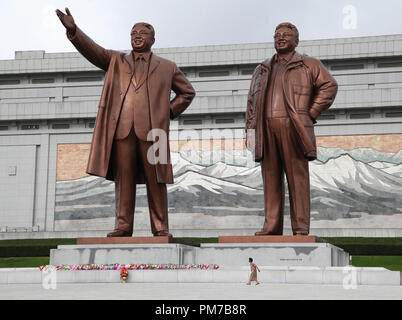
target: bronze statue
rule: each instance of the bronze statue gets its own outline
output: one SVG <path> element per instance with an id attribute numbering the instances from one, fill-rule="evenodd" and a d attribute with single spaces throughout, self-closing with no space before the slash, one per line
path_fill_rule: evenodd
<path id="1" fill-rule="evenodd" d="M 153 236 L 169 236 L 167 191 L 166 184 L 173 183 L 173 176 L 168 139 L 169 131 L 169 120 L 177 117 L 189 106 L 195 95 L 194 88 L 175 64 L 152 53 L 151 48 L 155 41 L 155 30 L 149 23 L 136 23 L 131 30 L 131 40 L 132 50 L 129 54 L 104 49 L 93 41 L 77 27 L 68 7 L 65 14 L 59 10 L 55 11 L 67 31 L 67 37 L 82 55 L 92 63 L 106 72 L 106 76 L 93 135 L 87 170 L 88 174 L 99 176 L 115 182 L 115 193 L 116 211 L 115 230 L 106 236 L 111 237 L 125 237 L 132 236 L 136 193 L 136 184 L 146 183 L 148 202 Z M 151 147 L 156 140 L 164 145 L 153 154 Z M 172 89 L 176 95 L 172 101 L 170 97 Z M 161 135 L 157 136 L 155 132 L 162 132 L 165 137 Z M 156 161 L 155 158 L 165 159 L 167 161 Z"/>
<path id="2" fill-rule="evenodd" d="M 262 230 L 254 235 L 283 235 L 283 217 L 285 193 L 284 188 L 284 171 L 287 178 L 289 191 L 291 226 L 294 235 L 308 235 L 310 227 L 310 190 L 308 162 L 317 158 L 316 144 L 313 124 L 321 112 L 330 107 L 334 100 L 337 92 L 338 84 L 318 59 L 302 55 L 295 51 L 299 41 L 299 34 L 297 29 L 292 23 L 281 23 L 276 27 L 274 39 L 276 54 L 258 65 L 254 72 L 248 97 L 246 117 L 247 147 L 253 154 L 255 162 L 261 162 L 264 191 L 265 221 Z"/>

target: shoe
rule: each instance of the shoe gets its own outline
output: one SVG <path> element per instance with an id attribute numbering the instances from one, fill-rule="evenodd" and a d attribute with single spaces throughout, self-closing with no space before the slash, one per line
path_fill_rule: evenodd
<path id="1" fill-rule="evenodd" d="M 163 236 L 172 237 L 172 233 L 171 235 L 168 231 L 159 231 L 155 233 L 154 236 Z"/>
<path id="2" fill-rule="evenodd" d="M 255 232 L 255 236 L 259 236 L 274 235 L 281 235 L 279 234 L 275 234 L 271 232 L 267 231 L 258 231 L 260 232 Z"/>
<path id="3" fill-rule="evenodd" d="M 294 233 L 294 236 L 307 236 L 308 234 L 308 232 L 306 232 L 298 231 Z"/>
<path id="4" fill-rule="evenodd" d="M 120 230 L 116 230 L 107 234 L 107 237 L 131 237 L 132 235 L 133 234 L 126 231 Z"/>

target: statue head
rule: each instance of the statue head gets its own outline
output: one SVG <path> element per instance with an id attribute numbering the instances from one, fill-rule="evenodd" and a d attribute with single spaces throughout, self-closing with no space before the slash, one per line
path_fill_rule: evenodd
<path id="1" fill-rule="evenodd" d="M 275 30 L 274 39 L 275 48 L 278 53 L 289 53 L 295 50 L 299 42 L 299 33 L 296 27 L 292 23 L 286 22 L 278 25 Z"/>
<path id="2" fill-rule="evenodd" d="M 144 22 L 139 22 L 141 23 L 136 23 L 133 27 L 131 31 L 131 43 L 132 47 L 135 52 L 146 52 L 150 51 L 151 48 L 155 41 L 155 32 L 153 27 L 149 24 Z"/>

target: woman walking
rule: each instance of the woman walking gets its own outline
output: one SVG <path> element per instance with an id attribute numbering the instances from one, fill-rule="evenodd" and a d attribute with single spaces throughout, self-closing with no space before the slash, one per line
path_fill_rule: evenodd
<path id="1" fill-rule="evenodd" d="M 260 270 L 256 264 L 252 262 L 254 261 L 253 260 L 250 256 L 249 260 L 250 268 L 251 268 L 251 272 L 249 280 L 247 284 L 247 285 L 251 285 L 251 281 L 256 281 L 256 285 L 259 285 L 260 283 L 257 279 L 257 269 L 259 273 L 260 271 Z"/>

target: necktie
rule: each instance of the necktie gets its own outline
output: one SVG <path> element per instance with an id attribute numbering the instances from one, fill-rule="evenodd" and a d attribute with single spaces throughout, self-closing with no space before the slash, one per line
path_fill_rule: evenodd
<path id="1" fill-rule="evenodd" d="M 135 77 L 137 85 L 139 85 L 141 80 L 144 73 L 144 66 L 145 62 L 143 57 L 141 56 L 136 59 Z"/>

